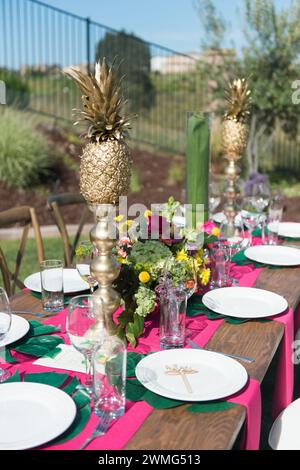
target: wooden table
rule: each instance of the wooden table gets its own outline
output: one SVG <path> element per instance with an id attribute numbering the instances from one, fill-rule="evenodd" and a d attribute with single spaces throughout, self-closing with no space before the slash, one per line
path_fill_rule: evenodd
<path id="1" fill-rule="evenodd" d="M 243 406 L 239 405 L 226 411 L 207 413 L 190 413 L 185 411 L 185 406 L 168 410 L 154 410 L 127 445 L 126 449 L 135 450 L 151 449 L 178 450 L 212 450 L 231 449 L 245 421 L 246 411 Z M 254 357 L 256 362 L 249 364 L 243 363 L 248 372 L 249 376 L 257 380 L 261 383 L 279 346 L 283 336 L 284 328 L 282 324 L 275 322 L 264 323 L 254 322 L 250 322 L 236 325 L 224 323 L 217 331 L 208 344 L 208 348 L 222 352 Z M 290 268 L 276 270 L 264 269 L 256 282 L 256 287 L 269 290 L 283 295 L 288 301 L 290 306 L 295 310 L 298 304 L 300 296 L 299 269 Z M 12 310 L 30 310 L 34 312 L 41 312 L 41 302 L 28 293 L 20 293 L 12 298 Z M 36 317 L 28 315 L 28 319 L 37 319 Z"/>

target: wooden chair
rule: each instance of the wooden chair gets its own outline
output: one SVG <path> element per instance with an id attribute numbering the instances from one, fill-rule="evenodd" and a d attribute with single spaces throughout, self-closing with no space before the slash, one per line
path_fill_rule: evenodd
<path id="1" fill-rule="evenodd" d="M 35 239 L 37 247 L 37 253 L 39 262 L 44 261 L 44 251 L 40 228 L 35 209 L 28 206 L 19 206 L 21 207 L 14 208 L 1 212 L 0 213 L 0 228 L 6 228 L 17 223 L 22 224 L 23 230 L 18 251 L 16 257 L 15 267 L 13 272 L 10 271 L 3 251 L 0 246 L 0 265 L 4 286 L 7 292 L 8 296 L 14 295 L 17 287 L 24 288 L 24 284 L 19 278 L 20 268 L 28 236 L 29 230 L 32 227 L 34 231 Z"/>
<path id="2" fill-rule="evenodd" d="M 66 266 L 71 266 L 74 256 L 76 248 L 82 232 L 82 230 L 87 220 L 90 211 L 87 206 L 84 198 L 80 194 L 72 193 L 66 193 L 57 195 L 50 196 L 47 200 L 47 206 L 50 211 L 62 237 L 63 243 L 64 254 L 65 262 Z M 85 204 L 74 239 L 73 243 L 71 245 L 69 234 L 61 211 L 61 207 L 76 204 Z"/>

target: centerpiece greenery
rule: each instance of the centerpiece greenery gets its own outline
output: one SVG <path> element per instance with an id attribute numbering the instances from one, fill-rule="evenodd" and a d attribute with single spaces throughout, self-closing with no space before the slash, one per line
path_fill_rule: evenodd
<path id="1" fill-rule="evenodd" d="M 158 296 L 156 289 L 162 280 L 162 276 L 166 273 L 172 280 L 174 286 L 182 285 L 188 288 L 194 287 L 195 281 L 199 289 L 207 285 L 210 279 L 210 270 L 207 264 L 208 260 L 203 246 L 215 242 L 220 230 L 211 223 L 207 223 L 195 230 L 184 228 L 180 230 L 180 237 L 175 239 L 172 234 L 174 231 L 172 225 L 173 214 L 180 205 L 171 197 L 159 215 L 152 215 L 150 211 L 146 211 L 144 216 L 148 231 L 155 225 L 159 227 L 159 235 L 157 240 L 137 236 L 138 231 L 133 229 L 135 222 L 128 220 L 123 216 L 115 217 L 120 232 L 124 232 L 124 227 L 128 227 L 128 234 L 120 238 L 114 251 L 115 258 L 121 265 L 120 274 L 113 286 L 120 294 L 124 308 L 117 318 L 118 326 L 117 334 L 120 338 L 128 340 L 132 346 L 136 345 L 138 337 L 143 333 L 145 318 L 158 307 Z M 204 244 L 201 248 L 197 248 L 197 239 L 201 231 L 204 232 Z M 163 227 L 170 224 L 171 236 L 164 238 Z"/>

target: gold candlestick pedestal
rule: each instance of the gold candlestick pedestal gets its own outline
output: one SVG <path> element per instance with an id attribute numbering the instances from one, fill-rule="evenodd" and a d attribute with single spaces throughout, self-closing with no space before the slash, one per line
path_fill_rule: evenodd
<path id="1" fill-rule="evenodd" d="M 116 243 L 116 239 L 113 236 L 112 223 L 114 211 L 114 206 L 107 204 L 96 205 L 95 208 L 97 222 L 91 230 L 90 235 L 90 239 L 93 245 L 97 248 L 99 253 L 97 257 L 92 260 L 90 269 L 93 276 L 98 283 L 98 288 L 94 295 L 100 297 L 103 301 L 109 324 L 110 330 L 115 330 L 116 327 L 113 321 L 113 313 L 116 311 L 120 304 L 120 296 L 112 286 L 113 281 L 118 277 L 120 270 L 120 266 L 113 256 L 112 251 Z"/>

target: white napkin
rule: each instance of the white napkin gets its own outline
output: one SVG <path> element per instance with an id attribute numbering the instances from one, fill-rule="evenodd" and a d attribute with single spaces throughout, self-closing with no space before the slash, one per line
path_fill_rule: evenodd
<path id="1" fill-rule="evenodd" d="M 86 373 L 85 359 L 83 355 L 72 346 L 64 344 L 57 345 L 62 351 L 53 358 L 48 357 L 40 358 L 32 364 L 48 367 Z"/>

